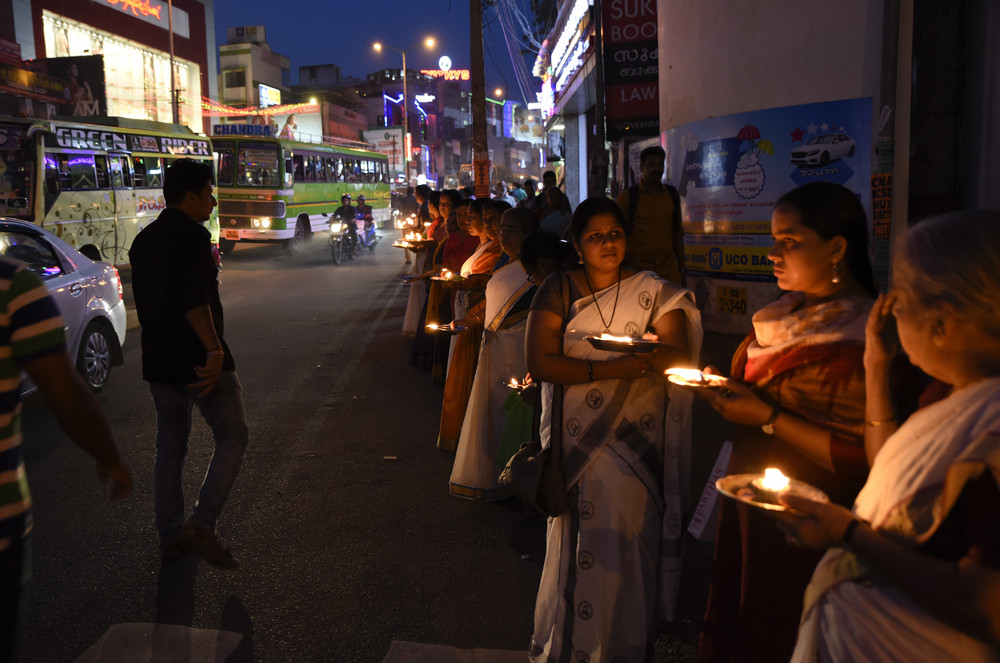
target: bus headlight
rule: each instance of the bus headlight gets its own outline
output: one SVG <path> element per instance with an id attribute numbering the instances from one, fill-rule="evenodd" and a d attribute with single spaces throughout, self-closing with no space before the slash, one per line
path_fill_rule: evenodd
<path id="1" fill-rule="evenodd" d="M 251 218 L 251 227 L 261 229 L 267 229 L 271 228 L 271 218 L 267 217 L 260 218 Z"/>

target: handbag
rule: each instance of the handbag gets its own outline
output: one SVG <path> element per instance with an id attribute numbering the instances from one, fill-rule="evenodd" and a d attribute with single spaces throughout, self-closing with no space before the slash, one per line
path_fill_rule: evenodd
<path id="1" fill-rule="evenodd" d="M 563 385 L 555 383 L 550 431 L 550 448 L 543 449 L 539 440 L 525 441 L 507 463 L 499 478 L 499 484 L 514 495 L 546 516 L 555 517 L 564 513 L 569 507 L 569 498 L 561 461 Z M 568 286 L 565 275 L 561 273 L 562 299 L 564 309 L 563 326 L 560 338 L 560 353 L 563 349 L 563 341 L 568 315 Z"/>

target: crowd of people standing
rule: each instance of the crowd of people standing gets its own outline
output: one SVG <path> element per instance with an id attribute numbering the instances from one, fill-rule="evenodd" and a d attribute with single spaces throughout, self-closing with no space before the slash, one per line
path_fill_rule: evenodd
<path id="1" fill-rule="evenodd" d="M 1000 481 L 1000 325 L 994 305 L 1000 272 L 989 256 L 1000 249 L 1000 215 L 980 212 L 924 221 L 906 233 L 894 261 L 894 288 L 878 295 L 868 251 L 869 222 L 857 195 L 840 185 L 814 182 L 782 195 L 771 214 L 772 247 L 768 255 L 782 296 L 753 314 L 751 327 L 724 377 L 718 368 L 711 387 L 682 387 L 667 382 L 664 368 L 700 366 L 701 318 L 692 293 L 684 287 L 683 235 L 677 190 L 662 183 L 664 153 L 655 147 L 641 155 L 641 180 L 617 199 L 588 198 L 573 211 L 553 180 L 540 191 L 529 181 L 519 202 L 462 199 L 457 191 L 424 194 L 427 233 L 448 229 L 414 269 L 405 331 L 414 334 L 414 363 L 427 366 L 444 388 L 437 448 L 456 453 L 448 489 L 459 498 L 491 500 L 509 497 L 496 478 L 520 443 L 534 438 L 547 448 L 558 427 L 570 509 L 548 520 L 545 560 L 535 608 L 530 660 L 650 661 L 659 620 L 673 620 L 681 567 L 683 528 L 691 513 L 680 486 L 690 485 L 691 401 L 700 396 L 737 430 L 727 474 L 759 474 L 771 466 L 826 493 L 828 503 L 789 493 L 778 498 L 786 510 L 776 515 L 733 499 L 722 501 L 711 587 L 698 649 L 698 661 L 769 661 L 1000 660 L 1000 538 L 995 527 Z M 603 333 L 659 342 L 655 353 L 608 352 L 586 341 Z M 428 323 L 442 330 L 420 341 Z"/>

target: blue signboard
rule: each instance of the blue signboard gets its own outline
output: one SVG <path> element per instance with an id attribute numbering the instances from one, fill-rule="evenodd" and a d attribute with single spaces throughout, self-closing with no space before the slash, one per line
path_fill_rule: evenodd
<path id="1" fill-rule="evenodd" d="M 770 216 L 776 201 L 789 190 L 811 181 L 836 182 L 857 193 L 870 220 L 871 210 L 872 99 L 865 98 L 768 109 L 719 117 L 677 127 L 666 132 L 667 178 L 681 193 L 688 283 L 699 295 L 706 330 L 744 334 L 750 327 L 749 317 L 778 294 L 768 253 L 771 247 Z"/>

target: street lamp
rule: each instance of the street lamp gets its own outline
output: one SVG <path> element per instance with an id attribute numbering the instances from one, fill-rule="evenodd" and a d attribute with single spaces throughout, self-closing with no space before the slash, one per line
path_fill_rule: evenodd
<path id="1" fill-rule="evenodd" d="M 407 106 L 408 104 L 406 54 L 405 50 L 386 45 L 376 41 L 373 45 L 374 50 L 380 52 L 385 48 L 399 52 L 402 56 L 403 90 L 403 110 L 402 117 L 404 132 L 403 140 L 405 153 L 404 164 L 406 164 L 406 176 L 408 182 L 409 180 L 409 170 L 408 166 L 410 159 L 410 149 L 406 142 L 406 138 L 408 134 L 408 119 Z M 435 44 L 434 38 L 428 37 L 421 43 L 428 48 L 432 48 Z M 420 45 L 420 43 L 410 46 L 410 49 Z"/>

